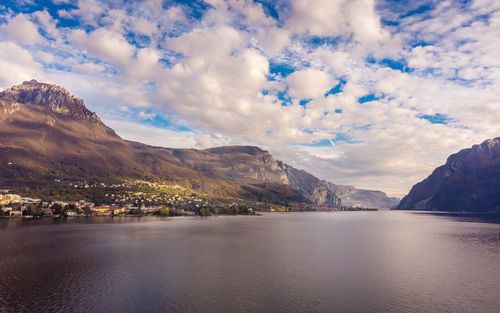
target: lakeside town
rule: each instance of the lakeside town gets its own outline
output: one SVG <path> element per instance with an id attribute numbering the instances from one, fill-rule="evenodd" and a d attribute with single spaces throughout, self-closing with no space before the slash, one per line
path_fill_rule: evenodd
<path id="1" fill-rule="evenodd" d="M 59 185 L 58 193 L 44 194 L 39 197 L 27 197 L 8 189 L 0 190 L 0 217 L 19 217 L 27 219 L 45 217 L 60 218 L 100 216 L 203 216 L 224 214 L 229 215 L 255 215 L 262 211 L 275 212 L 300 211 L 336 211 L 342 208 L 322 207 L 304 203 L 289 203 L 285 205 L 267 203 L 258 201 L 252 202 L 231 198 L 211 198 L 203 194 L 196 193 L 185 187 L 175 184 L 168 184 L 138 180 L 128 181 L 119 184 L 113 183 L 79 181 L 73 182 L 63 182 L 55 179 L 54 183 Z M 66 189 L 61 189 L 62 184 Z"/>

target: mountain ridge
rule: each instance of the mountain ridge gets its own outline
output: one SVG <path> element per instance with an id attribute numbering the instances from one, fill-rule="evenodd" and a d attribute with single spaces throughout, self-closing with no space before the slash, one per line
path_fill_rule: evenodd
<path id="1" fill-rule="evenodd" d="M 445 164 L 436 168 L 427 178 L 413 186 L 409 193 L 403 198 L 397 208 L 402 209 L 410 209 L 440 211 L 500 211 L 500 136 L 462 150 L 449 156 Z"/>

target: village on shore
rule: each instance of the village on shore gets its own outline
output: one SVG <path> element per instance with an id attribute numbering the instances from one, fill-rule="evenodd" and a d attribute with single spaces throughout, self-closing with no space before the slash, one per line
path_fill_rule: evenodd
<path id="1" fill-rule="evenodd" d="M 261 212 L 316 211 L 336 211 L 349 209 L 342 207 L 321 206 L 305 203 L 293 203 L 279 204 L 255 201 L 243 201 L 233 198 L 211 197 L 207 195 L 194 192 L 190 189 L 176 184 L 169 184 L 136 180 L 119 183 L 88 182 L 84 181 L 67 182 L 56 180 L 49 188 L 38 194 L 41 197 L 28 197 L 7 189 L 0 189 L 0 217 L 21 217 L 27 219 L 45 217 L 60 218 L 102 216 L 193 216 L 226 215 L 255 215 Z"/>
<path id="2" fill-rule="evenodd" d="M 142 201 L 141 194 L 137 194 L 130 203 L 97 204 L 86 200 L 72 201 L 51 200 L 45 201 L 36 198 L 22 197 L 20 195 L 11 193 L 0 193 L 0 217 L 21 217 L 27 219 L 43 217 L 50 217 L 54 218 L 69 217 L 112 216 L 143 216 L 147 215 L 166 216 L 193 216 L 198 215 L 202 216 L 222 214 L 235 214 L 254 215 L 256 212 L 254 208 L 234 203 L 218 206 L 210 206 L 207 201 L 194 196 L 186 197 L 174 195 L 168 199 L 170 202 L 163 204 L 147 204 Z"/>
<path id="3" fill-rule="evenodd" d="M 131 181 L 120 184 L 90 183 L 84 181 L 67 183 L 65 187 L 79 192 L 75 194 L 85 194 L 80 191 L 97 190 L 104 192 L 101 197 L 90 202 L 87 197 L 71 200 L 63 200 L 53 197 L 45 196 L 44 199 L 22 196 L 8 189 L 0 190 L 0 217 L 21 217 L 27 219 L 43 217 L 59 218 L 64 217 L 117 216 L 143 216 L 147 215 L 164 216 L 203 216 L 223 214 L 238 215 L 254 215 L 263 210 L 278 212 L 289 210 L 280 205 L 271 206 L 259 202 L 251 203 L 244 203 L 236 201 L 207 199 L 196 194 L 178 185 L 169 185 L 140 181 Z M 56 183 L 62 184 L 64 182 L 56 181 Z M 67 188 L 64 193 L 70 193 Z"/>

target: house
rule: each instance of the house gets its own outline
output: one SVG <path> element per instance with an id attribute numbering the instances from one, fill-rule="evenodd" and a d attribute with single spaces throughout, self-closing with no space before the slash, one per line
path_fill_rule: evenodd
<path id="1" fill-rule="evenodd" d="M 20 199 L 20 203 L 25 204 L 30 204 L 37 203 L 41 202 L 41 199 L 36 199 L 35 197 L 35 199 L 27 197 L 25 197 Z"/>
<path id="2" fill-rule="evenodd" d="M 1 194 L 0 197 L 0 205 L 7 205 L 11 203 L 18 203 L 21 201 L 21 197 L 19 195 L 13 194 Z"/>
<path id="3" fill-rule="evenodd" d="M 107 216 L 111 215 L 112 211 L 110 207 L 108 206 L 97 206 L 92 208 L 91 209 L 91 214 L 97 216 Z"/>
<path id="4" fill-rule="evenodd" d="M 160 208 L 156 206 L 147 207 L 145 206 L 141 208 L 140 211 L 145 214 L 155 214 L 159 212 Z"/>
<path id="5" fill-rule="evenodd" d="M 11 207 L 4 207 L 2 208 L 1 209 L 1 215 L 6 216 L 10 216 L 10 211 L 11 213 L 12 209 Z"/>
<path id="6" fill-rule="evenodd" d="M 22 217 L 22 211 L 20 210 L 12 210 L 9 212 L 9 216 L 12 217 Z"/>
<path id="7" fill-rule="evenodd" d="M 52 216 L 52 210 L 49 208 L 43 208 L 42 211 L 44 216 Z"/>
<path id="8" fill-rule="evenodd" d="M 113 215 L 122 215 L 128 213 L 128 210 L 125 208 L 119 208 L 115 209 L 112 211 Z"/>

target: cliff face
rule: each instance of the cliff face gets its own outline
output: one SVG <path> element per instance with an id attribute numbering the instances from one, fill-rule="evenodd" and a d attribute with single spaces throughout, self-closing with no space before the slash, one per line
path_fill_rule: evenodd
<path id="1" fill-rule="evenodd" d="M 500 137 L 487 140 L 482 143 L 463 150 L 450 156 L 445 164 L 435 169 L 431 175 L 411 189 L 408 195 L 403 198 L 398 207 L 400 209 L 410 209 L 440 211 L 500 211 Z"/>
<path id="2" fill-rule="evenodd" d="M 280 164 L 287 176 L 290 186 L 298 190 L 301 190 L 306 197 L 316 203 L 320 203 L 335 206 L 342 206 L 342 201 L 329 187 L 329 183 L 319 179 L 305 171 L 296 169 L 281 162 Z"/>
<path id="3" fill-rule="evenodd" d="M 274 159 L 270 153 L 257 147 L 245 146 L 229 146 L 225 147 L 220 147 L 203 150 L 183 150 L 177 149 L 172 154 L 184 164 L 205 174 L 218 176 L 250 184 L 256 184 L 264 182 L 288 184 L 287 176 Z"/>
<path id="4" fill-rule="evenodd" d="M 82 100 L 75 97 L 61 87 L 34 81 L 29 81 L 0 93 L 0 174 L 0 184 L 21 184 L 25 182 L 42 182 L 56 179 L 89 179 L 121 180 L 131 178 L 174 181 L 218 194 L 267 201 L 300 201 L 330 205 L 340 205 L 339 199 L 326 187 L 326 183 L 303 171 L 299 171 L 274 159 L 270 153 L 257 147 L 239 146 L 220 147 L 205 150 L 160 148 L 124 140 L 108 127 L 92 112 L 86 108 Z"/>
<path id="5" fill-rule="evenodd" d="M 92 112 L 85 107 L 83 100 L 77 98 L 62 87 L 55 85 L 37 82 L 36 80 L 22 82 L 23 84 L 8 89 L 0 93 L 0 98 L 14 102 L 45 107 L 54 112 L 59 113 L 73 119 L 92 119 L 102 124 L 95 113 Z"/>

